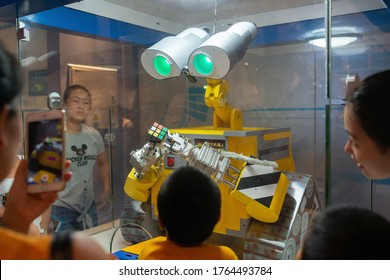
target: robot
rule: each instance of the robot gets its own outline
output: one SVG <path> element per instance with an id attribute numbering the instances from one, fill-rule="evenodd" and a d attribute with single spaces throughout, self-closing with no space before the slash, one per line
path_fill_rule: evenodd
<path id="1" fill-rule="evenodd" d="M 132 152 L 130 161 L 133 167 L 124 186 L 125 192 L 130 198 L 121 216 L 121 231 L 124 238 L 131 243 L 137 243 L 147 239 L 148 235 L 137 227 L 124 227 L 133 224 L 142 225 L 153 231 L 154 235 L 159 235 L 160 231 L 157 225 L 157 194 L 165 178 L 174 170 L 180 166 L 188 164 L 198 168 L 210 176 L 219 186 L 222 200 L 221 217 L 209 242 L 227 245 L 233 249 L 241 259 L 293 259 L 310 225 L 312 218 L 322 207 L 312 176 L 294 173 L 295 167 L 291 149 L 291 132 L 289 128 L 271 128 L 243 127 L 241 110 L 230 107 L 227 101 L 228 83 L 224 80 L 207 79 L 205 98 L 206 105 L 214 108 L 213 117 L 213 125 L 207 126 L 175 129 L 171 130 L 155 122 L 147 133 L 147 143 L 141 148 Z"/>
<path id="2" fill-rule="evenodd" d="M 263 128 L 243 127 L 241 110 L 229 107 L 227 100 L 228 85 L 225 80 L 207 79 L 205 98 L 206 105 L 214 108 L 213 117 L 213 125 L 187 128 L 169 129 L 155 122 L 147 133 L 147 141 L 143 147 L 131 153 L 130 160 L 133 167 L 128 176 L 124 188 L 128 200 L 120 218 L 122 236 L 130 243 L 138 243 L 150 237 L 140 228 L 145 227 L 155 236 L 162 234 L 157 224 L 157 194 L 165 178 L 177 168 L 183 165 L 192 165 L 209 175 L 219 185 L 222 201 L 221 218 L 208 242 L 222 244 L 231 247 L 241 259 L 293 259 L 298 250 L 315 214 L 323 208 L 312 176 L 294 173 L 295 167 L 290 144 L 291 133 L 289 128 Z M 121 250 L 132 253 L 134 249 L 130 247 Z"/>
<path id="3" fill-rule="evenodd" d="M 165 166 L 164 161 L 172 161 L 174 157 L 167 157 L 171 154 L 177 155 L 189 165 L 197 168 L 210 176 L 216 183 L 220 184 L 221 191 L 232 197 L 245 206 L 246 215 L 263 222 L 273 223 L 277 221 L 288 186 L 288 178 L 278 170 L 278 164 L 272 161 L 262 160 L 236 153 L 213 148 L 206 141 L 201 145 L 195 145 L 187 138 L 176 133 L 172 133 L 165 127 L 155 122 L 147 133 L 148 142 L 140 149 L 131 153 L 131 163 L 133 168 L 128 177 L 124 187 L 126 194 L 137 201 L 146 202 L 152 192 L 152 207 L 156 212 L 156 194 L 161 186 L 160 181 L 171 172 L 165 172 Z M 257 183 L 257 187 L 249 188 L 243 177 L 253 177 L 262 175 L 265 180 Z M 266 192 L 272 192 L 272 198 L 269 207 L 263 204 L 261 199 Z M 173 163 L 167 162 L 168 167 Z"/>
<path id="4" fill-rule="evenodd" d="M 277 221 L 287 189 L 288 181 L 285 175 L 278 170 L 293 171 L 295 167 L 289 143 L 290 131 L 281 129 L 248 128 L 242 127 L 242 114 L 240 110 L 229 106 L 227 99 L 227 95 L 229 88 L 226 80 L 207 79 L 205 98 L 206 105 L 214 108 L 213 119 L 213 126 L 178 129 L 171 133 L 167 128 L 157 123 L 153 124 L 147 135 L 148 142 L 140 149 L 131 153 L 130 161 L 133 167 L 124 186 L 125 193 L 135 201 L 146 202 L 151 194 L 151 206 L 154 210 L 153 217 L 157 216 L 155 204 L 158 191 L 164 178 L 171 172 L 178 167 L 185 164 L 193 165 L 208 174 L 219 184 L 223 202 L 221 219 L 214 231 L 224 234 L 228 233 L 237 236 L 244 236 L 252 218 L 263 222 L 272 223 Z M 272 144 L 281 142 L 285 143 L 283 153 L 277 152 L 275 157 L 270 151 L 262 159 L 258 159 L 260 151 L 280 150 Z M 268 157 L 276 160 L 267 160 Z"/>

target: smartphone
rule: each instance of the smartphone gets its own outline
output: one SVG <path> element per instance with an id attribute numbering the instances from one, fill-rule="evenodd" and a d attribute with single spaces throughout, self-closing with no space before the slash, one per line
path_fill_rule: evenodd
<path id="1" fill-rule="evenodd" d="M 64 190 L 65 184 L 64 176 L 65 168 L 65 141 L 64 134 L 66 129 L 64 119 L 64 111 L 54 109 L 50 111 L 38 112 L 32 112 L 26 115 L 26 133 L 27 137 L 26 144 L 26 151 L 28 167 L 27 177 L 28 193 L 35 193 Z"/>

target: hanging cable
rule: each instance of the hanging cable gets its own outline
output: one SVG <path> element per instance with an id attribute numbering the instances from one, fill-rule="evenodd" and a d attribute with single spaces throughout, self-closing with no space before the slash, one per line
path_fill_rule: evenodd
<path id="1" fill-rule="evenodd" d="M 135 226 L 141 229 L 152 239 L 153 237 L 145 228 L 135 223 L 125 223 L 116 228 L 112 235 L 110 242 L 110 247 L 109 251 L 111 255 L 112 253 L 112 247 L 113 241 L 117 231 L 123 227 L 128 226 Z"/>

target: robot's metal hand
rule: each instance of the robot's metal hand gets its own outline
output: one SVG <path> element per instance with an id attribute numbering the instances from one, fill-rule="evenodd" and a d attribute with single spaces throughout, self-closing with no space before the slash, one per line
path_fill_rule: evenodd
<path id="1" fill-rule="evenodd" d="M 147 142 L 142 148 L 136 151 L 132 151 L 130 154 L 130 162 L 136 171 L 136 177 L 140 179 L 144 176 L 142 175 L 147 172 L 151 167 L 151 166 L 156 164 L 161 161 L 165 157 L 169 150 L 162 146 L 152 142 Z"/>

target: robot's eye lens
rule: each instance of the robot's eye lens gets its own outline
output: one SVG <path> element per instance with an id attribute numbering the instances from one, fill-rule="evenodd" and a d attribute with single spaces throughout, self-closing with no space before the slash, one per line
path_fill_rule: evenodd
<path id="1" fill-rule="evenodd" d="M 193 61 L 195 70 L 202 75 L 208 75 L 212 73 L 214 66 L 212 61 L 207 55 L 203 54 L 197 54 L 196 56 L 195 54 Z"/>
<path id="2" fill-rule="evenodd" d="M 172 69 L 171 65 L 168 60 L 164 57 L 160 56 L 156 56 L 154 59 L 154 67 L 157 73 L 161 75 L 162 76 L 169 76 L 171 73 Z"/>

